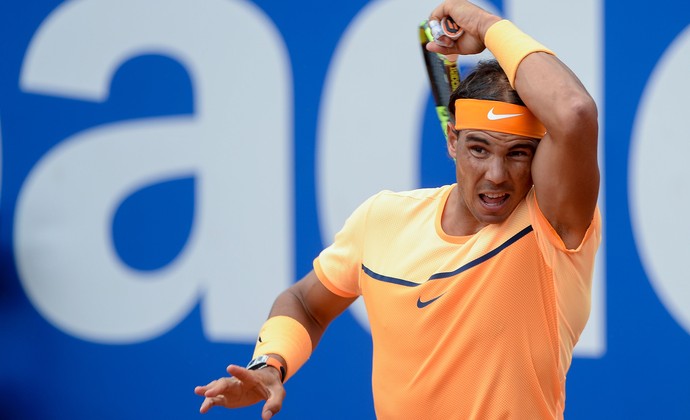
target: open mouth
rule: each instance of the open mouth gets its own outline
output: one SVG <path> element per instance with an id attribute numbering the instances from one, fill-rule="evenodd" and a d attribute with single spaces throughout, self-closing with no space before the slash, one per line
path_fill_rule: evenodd
<path id="1" fill-rule="evenodd" d="M 506 202 L 510 195 L 506 193 L 493 193 L 491 194 L 479 194 L 480 200 L 488 207 L 498 207 L 502 205 Z"/>

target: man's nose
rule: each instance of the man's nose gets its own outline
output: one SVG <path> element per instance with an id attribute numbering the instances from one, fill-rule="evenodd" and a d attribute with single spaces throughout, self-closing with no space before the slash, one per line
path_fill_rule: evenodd
<path id="1" fill-rule="evenodd" d="M 508 174 L 507 167 L 504 160 L 498 157 L 494 156 L 489 160 L 488 165 L 485 176 L 487 180 L 488 180 L 495 184 L 500 184 L 508 180 Z"/>

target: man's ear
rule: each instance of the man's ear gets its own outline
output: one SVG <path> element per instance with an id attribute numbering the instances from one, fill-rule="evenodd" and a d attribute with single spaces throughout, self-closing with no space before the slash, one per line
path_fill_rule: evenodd
<path id="1" fill-rule="evenodd" d="M 451 158 L 455 160 L 456 156 L 456 149 L 458 138 L 458 132 L 454 128 L 454 123 L 450 122 L 446 125 L 447 137 L 447 149 L 449 154 Z"/>

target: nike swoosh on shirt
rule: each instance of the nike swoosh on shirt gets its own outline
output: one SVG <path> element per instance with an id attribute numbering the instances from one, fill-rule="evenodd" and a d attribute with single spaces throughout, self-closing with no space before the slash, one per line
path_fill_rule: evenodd
<path id="1" fill-rule="evenodd" d="M 499 120 L 520 116 L 524 114 L 495 114 L 494 112 L 494 108 L 491 108 L 487 115 L 487 118 L 492 121 Z"/>
<path id="2" fill-rule="evenodd" d="M 360 269 L 373 280 L 406 287 L 419 287 L 427 282 L 451 278 L 459 275 L 481 264 L 494 257 L 513 244 L 530 233 L 534 230 L 532 226 L 528 225 L 497 247 L 483 255 L 468 262 L 456 269 L 451 271 L 435 273 L 429 277 L 427 281 L 423 283 L 385 275 L 374 271 L 368 267 L 363 262 Z M 419 296 L 417 303 L 417 308 L 424 308 L 438 299 L 443 295 L 441 295 L 427 301 L 422 301 Z"/>
<path id="3" fill-rule="evenodd" d="M 446 293 L 444 293 L 440 295 L 427 301 L 422 301 L 420 296 L 418 299 L 417 302 L 417 307 L 421 309 L 429 305 L 444 295 Z"/>

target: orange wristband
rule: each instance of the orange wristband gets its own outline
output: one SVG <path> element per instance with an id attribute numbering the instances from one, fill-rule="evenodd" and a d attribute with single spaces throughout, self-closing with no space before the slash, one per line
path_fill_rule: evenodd
<path id="1" fill-rule="evenodd" d="M 312 343 L 309 334 L 302 324 L 290 317 L 286 316 L 276 316 L 269 319 L 262 325 L 252 359 L 262 355 L 273 354 L 280 355 L 286 362 L 286 370 L 284 378 L 284 382 L 297 372 L 302 365 L 309 359 L 312 351 Z"/>
<path id="2" fill-rule="evenodd" d="M 553 52 L 523 32 L 511 22 L 505 19 L 495 23 L 487 30 L 484 40 L 486 46 L 493 54 L 501 66 L 508 77 L 511 87 L 515 88 L 514 83 L 518 67 L 525 57 L 535 52 L 544 52 L 555 56 Z"/>

